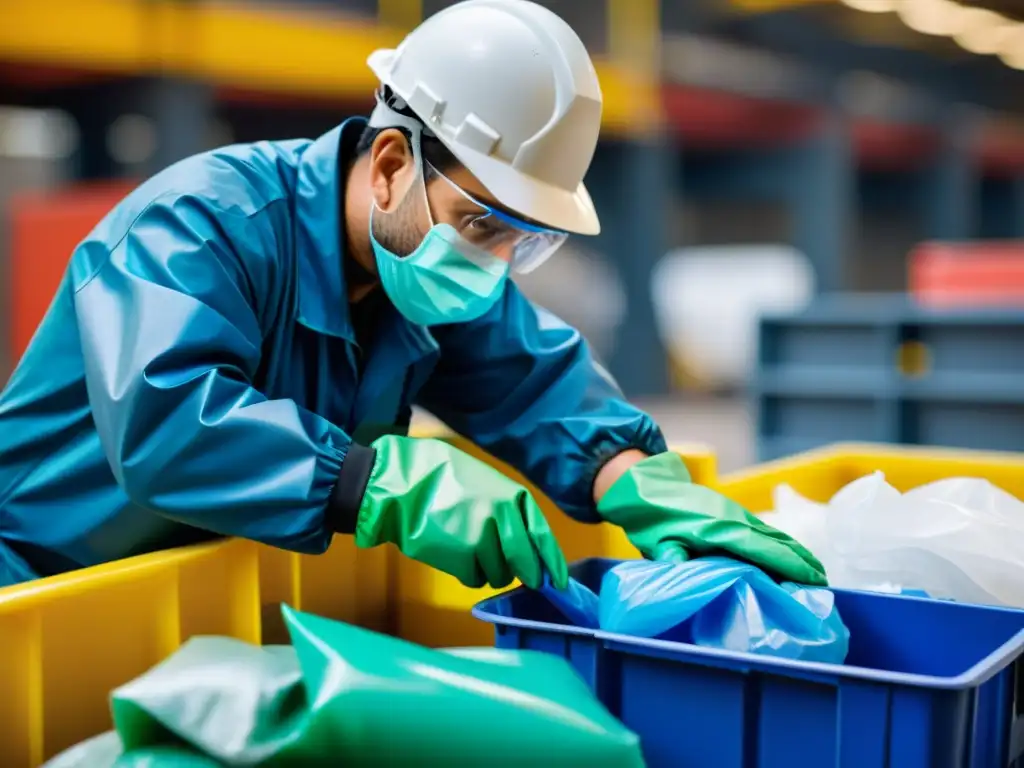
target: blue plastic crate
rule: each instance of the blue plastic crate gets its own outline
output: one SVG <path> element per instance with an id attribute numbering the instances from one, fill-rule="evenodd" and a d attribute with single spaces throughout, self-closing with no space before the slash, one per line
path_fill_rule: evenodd
<path id="1" fill-rule="evenodd" d="M 497 647 L 545 651 L 568 659 L 612 713 L 640 735 L 650 768 L 1003 768 L 1016 764 L 1024 749 L 1024 718 L 1018 717 L 1014 691 L 1024 649 L 1024 612 L 905 597 L 836 590 L 837 605 L 852 635 L 846 666 L 805 663 L 585 630 L 565 625 L 562 616 L 540 594 L 521 588 L 479 603 L 472 611 L 477 618 L 495 625 Z M 614 560 L 592 559 L 573 565 L 573 575 L 595 590 Z"/>
<path id="2" fill-rule="evenodd" d="M 761 460 L 771 460 L 796 451 L 844 441 L 885 442 L 1024 452 L 1024 389 L 1020 385 L 1024 371 L 1024 312 L 1013 309 L 937 311 L 917 306 L 902 296 L 825 295 L 797 313 L 761 317 L 757 371 L 750 387 L 757 412 L 758 453 Z M 903 366 L 911 359 L 917 359 L 918 366 Z"/>

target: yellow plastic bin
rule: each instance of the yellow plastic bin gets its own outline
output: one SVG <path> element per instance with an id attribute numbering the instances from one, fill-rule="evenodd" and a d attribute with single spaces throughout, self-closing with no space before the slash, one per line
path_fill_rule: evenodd
<path id="1" fill-rule="evenodd" d="M 402 638 L 432 647 L 479 645 L 485 646 L 493 644 L 493 627 L 475 620 L 469 612 L 474 604 L 502 590 L 466 588 L 455 578 L 396 554 L 394 593 L 395 631 Z M 603 524 L 592 525 L 576 522 L 563 513 L 545 496 L 516 472 L 462 438 L 438 431 L 416 431 L 417 437 L 439 437 L 480 458 L 530 488 L 534 494 L 569 561 L 590 557 L 633 558 L 640 556 L 619 528 Z M 716 478 L 715 454 L 706 446 L 692 445 L 675 448 L 683 457 L 695 482 L 713 486 Z"/>
<path id="2" fill-rule="evenodd" d="M 1024 500 L 1024 458 L 1022 454 L 868 444 L 837 444 L 829 447 L 800 454 L 721 476 L 717 489 L 755 512 L 769 511 L 773 506 L 772 491 L 780 484 L 787 484 L 806 497 L 819 502 L 827 502 L 836 492 L 849 483 L 875 471 L 882 471 L 889 483 L 902 492 L 927 483 L 950 477 L 976 477 L 984 479 Z"/>
<path id="3" fill-rule="evenodd" d="M 266 546 L 259 545 L 259 565 L 263 626 L 263 642 L 268 643 L 288 643 L 288 638 L 279 607 L 284 603 L 300 610 L 382 632 L 394 633 L 391 586 L 393 561 L 399 554 L 391 547 L 378 547 L 371 549 L 357 549 L 351 536 L 335 536 L 330 549 L 323 555 L 302 555 Z"/>
<path id="4" fill-rule="evenodd" d="M 260 640 L 260 602 L 257 545 L 247 541 L 233 540 L 137 557 L 126 560 L 0 590 L 0 764 L 6 768 L 32 768 L 65 748 L 110 728 L 108 692 L 134 678 L 174 652 L 190 636 L 200 634 L 230 635 L 253 643 Z"/>
<path id="5" fill-rule="evenodd" d="M 280 620 L 280 604 L 407 637 L 429 645 L 491 644 L 490 627 L 471 619 L 469 608 L 494 590 L 469 590 L 452 578 L 400 556 L 392 547 L 357 550 L 350 537 L 337 537 L 326 555 L 304 556 L 238 539 L 155 553 L 0 590 L 0 766 L 35 766 L 64 749 L 109 728 L 108 692 L 139 675 L 175 651 L 190 636 L 204 634 L 229 635 L 251 642 L 280 642 L 286 639 Z M 630 557 L 636 554 L 618 528 L 588 525 L 573 522 L 538 493 L 543 508 L 570 560 L 588 556 Z M 696 482 L 713 484 L 716 472 L 714 454 L 701 446 L 681 451 Z M 517 478 L 516 474 L 462 439 L 432 430 L 417 436 L 442 436 Z"/>

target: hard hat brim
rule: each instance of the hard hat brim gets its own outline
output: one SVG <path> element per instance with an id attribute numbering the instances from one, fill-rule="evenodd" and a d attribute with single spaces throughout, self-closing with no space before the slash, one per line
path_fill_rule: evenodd
<path id="1" fill-rule="evenodd" d="M 377 49 L 370 54 L 367 59 L 367 64 L 371 70 L 381 82 L 386 84 L 390 82 L 391 73 L 397 53 L 397 49 Z"/>
<path id="2" fill-rule="evenodd" d="M 590 195 L 584 184 L 580 183 L 575 190 L 567 190 L 544 182 L 520 172 L 506 162 L 485 154 L 447 143 L 442 136 L 438 136 L 464 167 L 477 178 L 495 200 L 514 213 L 550 228 L 581 235 L 598 235 L 601 230 L 599 219 Z"/>

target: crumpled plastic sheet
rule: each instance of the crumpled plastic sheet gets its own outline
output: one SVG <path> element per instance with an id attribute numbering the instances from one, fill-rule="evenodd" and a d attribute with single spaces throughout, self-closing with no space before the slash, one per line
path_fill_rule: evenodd
<path id="1" fill-rule="evenodd" d="M 981 478 L 952 478 L 924 485 L 902 494 L 887 482 L 882 472 L 874 472 L 843 487 L 826 505 L 810 501 L 785 484 L 774 490 L 774 511 L 761 515 L 764 520 L 800 541 L 824 563 L 832 587 L 921 595 L 964 602 L 1024 608 L 1024 502 Z"/>
<path id="2" fill-rule="evenodd" d="M 546 583 L 541 590 L 574 626 L 639 637 L 665 639 L 719 649 L 826 663 L 843 663 L 848 652 L 849 632 L 836 609 L 834 596 L 829 590 L 776 582 L 755 566 L 724 557 L 707 557 L 681 563 L 625 561 L 605 573 L 598 595 L 574 578 L 563 592 Z"/>

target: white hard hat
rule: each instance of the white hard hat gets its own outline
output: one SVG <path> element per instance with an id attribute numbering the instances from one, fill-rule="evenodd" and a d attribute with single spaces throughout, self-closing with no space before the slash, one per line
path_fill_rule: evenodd
<path id="1" fill-rule="evenodd" d="M 504 207 L 549 227 L 579 234 L 597 234 L 601 229 L 593 203 L 582 182 L 596 148 L 601 120 L 602 98 L 597 75 L 584 45 L 569 25 L 548 9 L 527 0 L 465 0 L 435 14 L 410 33 L 396 49 L 376 50 L 367 61 L 383 85 L 407 104 L 429 129 Z"/>

